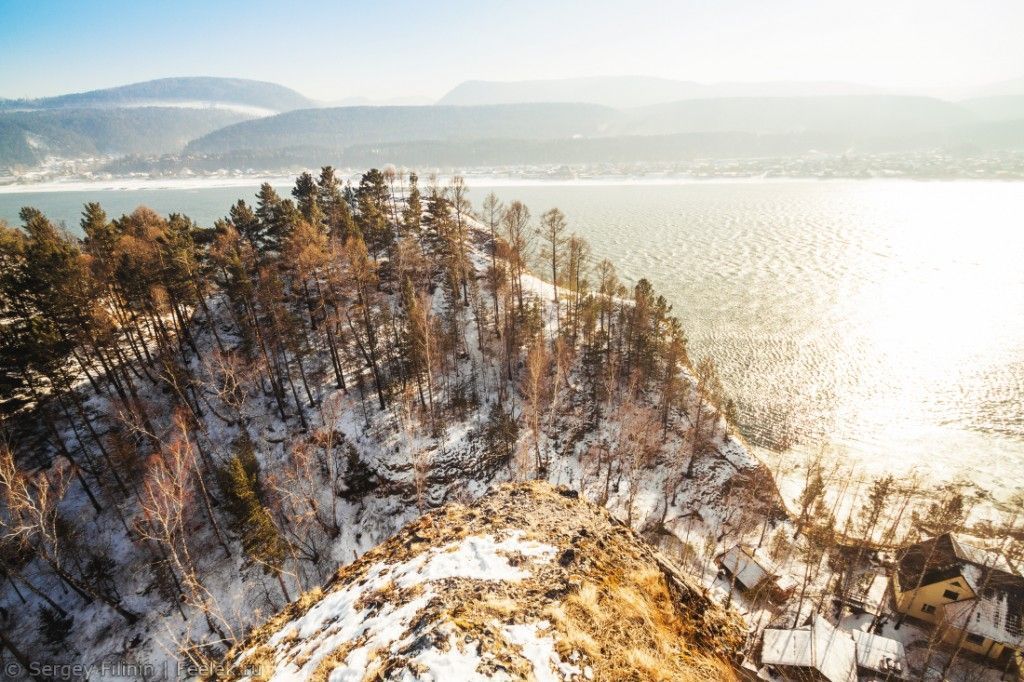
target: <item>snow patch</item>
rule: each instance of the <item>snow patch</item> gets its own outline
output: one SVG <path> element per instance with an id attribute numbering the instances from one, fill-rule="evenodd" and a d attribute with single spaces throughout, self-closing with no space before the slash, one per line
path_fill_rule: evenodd
<path id="1" fill-rule="evenodd" d="M 422 652 L 411 660 L 427 670 L 415 676 L 408 668 L 401 678 L 402 682 L 445 682 L 457 680 L 463 682 L 499 682 L 512 679 L 507 675 L 503 674 L 488 676 L 480 673 L 476 670 L 481 662 L 478 643 L 472 642 L 465 644 L 467 651 L 460 650 L 456 638 L 450 634 L 448 640 L 448 649 L 443 651 L 433 647 Z"/>
<path id="2" fill-rule="evenodd" d="M 550 635 L 543 635 L 542 631 L 549 630 L 550 624 L 546 620 L 533 623 L 507 625 L 502 628 L 508 643 L 519 647 L 522 656 L 530 662 L 537 682 L 561 682 L 577 679 L 584 674 L 580 667 L 563 662 L 555 649 L 554 637 Z"/>
<path id="3" fill-rule="evenodd" d="M 505 553 L 516 553 L 536 560 L 549 561 L 557 551 L 553 546 L 522 539 L 523 531 L 515 530 L 504 540 L 498 541 L 491 535 L 464 538 L 460 543 L 453 543 L 431 551 L 425 558 L 425 565 L 407 573 L 398 580 L 399 585 L 406 588 L 420 581 L 435 581 L 451 578 L 466 578 L 482 580 L 517 581 L 529 576 L 528 572 L 511 565 Z"/>
<path id="4" fill-rule="evenodd" d="M 326 594 L 302 616 L 287 623 L 268 639 L 267 646 L 274 651 L 275 664 L 271 682 L 288 682 L 308 679 L 323 661 L 346 643 L 359 641 L 360 645 L 349 652 L 344 659 L 335 662 L 329 677 L 330 682 L 348 682 L 362 679 L 376 651 L 395 651 L 406 642 L 410 625 L 437 594 L 429 584 L 452 577 L 491 581 L 518 581 L 531 575 L 527 570 L 511 565 L 508 554 L 516 554 L 534 561 L 549 562 L 557 550 L 552 546 L 523 539 L 524 532 L 516 530 L 500 541 L 492 535 L 470 536 L 397 564 L 377 563 L 368 569 L 364 580 Z M 448 651 L 423 652 L 422 664 L 439 673 L 430 679 L 477 679 L 460 673 L 476 669 L 479 657 L 459 650 L 453 641 Z M 404 589 L 423 586 L 418 595 L 397 606 L 386 599 L 361 609 L 356 607 L 363 599 L 392 586 Z M 251 650 L 239 657 L 240 662 L 251 654 Z"/>

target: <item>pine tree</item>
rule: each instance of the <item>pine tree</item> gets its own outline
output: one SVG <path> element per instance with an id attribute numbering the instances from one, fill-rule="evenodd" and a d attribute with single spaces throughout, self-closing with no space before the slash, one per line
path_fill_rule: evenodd
<path id="1" fill-rule="evenodd" d="M 320 201 L 320 190 L 317 183 L 309 172 L 303 172 L 297 177 L 294 188 L 292 190 L 292 195 L 295 200 L 298 211 L 308 223 L 319 228 L 322 224 L 323 212 Z"/>
<path id="2" fill-rule="evenodd" d="M 258 191 L 255 215 L 260 224 L 261 243 L 257 248 L 258 252 L 262 254 L 271 251 L 279 251 L 288 228 L 286 224 L 286 210 L 279 195 L 269 183 L 263 183 Z"/>
<path id="3" fill-rule="evenodd" d="M 337 244 L 344 244 L 350 236 L 354 235 L 357 230 L 351 209 L 342 192 L 340 183 L 332 166 L 323 166 L 317 182 L 317 195 L 323 216 L 324 223 L 328 234 Z"/>
<path id="4" fill-rule="evenodd" d="M 241 539 L 243 549 L 249 560 L 275 575 L 287 600 L 291 601 L 283 579 L 284 564 L 287 557 L 287 545 L 264 502 L 259 467 L 251 442 L 244 437 L 235 444 L 233 455 L 217 473 L 219 486 L 225 502 L 226 509 L 232 520 L 231 526 Z"/>
<path id="5" fill-rule="evenodd" d="M 402 214 L 403 226 L 406 231 L 417 235 L 421 229 L 422 213 L 421 195 L 418 185 L 418 176 L 414 173 L 409 173 L 409 189 Z"/>
<path id="6" fill-rule="evenodd" d="M 231 208 L 229 212 L 230 222 L 242 237 L 246 239 L 253 248 L 259 252 L 266 248 L 269 235 L 266 231 L 266 225 L 248 205 L 244 200 L 240 199 Z"/>
<path id="7" fill-rule="evenodd" d="M 519 423 L 510 413 L 506 412 L 500 403 L 496 402 L 491 404 L 483 434 L 488 468 L 492 470 L 500 466 L 511 466 L 515 450 L 515 446 L 519 436 Z"/>
<path id="8" fill-rule="evenodd" d="M 357 220 L 366 244 L 375 259 L 389 252 L 394 242 L 394 235 L 388 224 L 389 200 L 390 194 L 383 175 L 379 169 L 372 169 L 362 175 L 356 195 L 359 210 Z"/>

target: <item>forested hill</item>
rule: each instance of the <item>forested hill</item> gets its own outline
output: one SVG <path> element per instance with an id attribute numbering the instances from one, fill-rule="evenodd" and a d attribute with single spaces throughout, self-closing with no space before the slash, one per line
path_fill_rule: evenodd
<path id="1" fill-rule="evenodd" d="M 313 102 L 294 90 L 274 83 L 232 78 L 193 77 L 159 79 L 109 88 L 35 99 L 0 99 L 0 110 L 18 109 L 23 110 L 101 108 L 182 103 L 236 105 L 261 109 L 271 112 L 280 112 L 313 106 Z"/>
<path id="2" fill-rule="evenodd" d="M 249 118 L 237 111 L 210 108 L 190 109 L 163 107 L 141 107 L 137 108 L 82 109 L 64 109 L 0 112 L 0 166 L 9 165 L 32 166 L 49 157 L 70 158 L 84 158 L 102 155 L 158 155 L 176 152 L 197 136 Z"/>
<path id="3" fill-rule="evenodd" d="M 341 107 L 296 111 L 231 126 L 211 133 L 189 144 L 187 151 L 193 153 L 215 153 L 296 148 L 341 150 L 351 145 L 426 140 L 473 140 L 503 138 L 522 139 L 551 139 L 601 135 L 613 127 L 619 115 L 614 109 L 593 105 L 566 104 L 529 104 L 473 107 L 435 106 Z"/>
<path id="4" fill-rule="evenodd" d="M 79 159 L 100 156 L 144 155 L 153 156 L 177 153 L 190 141 L 225 126 L 255 117 L 314 106 L 313 102 L 293 90 L 271 83 L 238 79 L 197 77 L 160 79 L 113 88 L 28 100 L 0 100 L 0 167 L 29 168 L 51 159 Z"/>
<path id="5" fill-rule="evenodd" d="M 520 201 L 503 205 L 492 195 L 472 206 L 461 177 L 444 184 L 372 169 L 348 192 L 328 167 L 300 175 L 288 199 L 264 184 L 254 201 L 238 200 L 214 226 L 198 227 L 183 214 L 159 215 L 145 208 L 112 218 L 97 203 L 84 206 L 81 241 L 71 237 L 37 211 L 25 208 L 19 228 L 0 227 L 0 411 L 0 570 L 0 640 L 15 659 L 93 665 L 114 659 L 140 665 L 209 664 L 245 638 L 251 628 L 288 604 L 309 607 L 324 580 L 425 512 L 452 501 L 472 501 L 503 480 L 543 479 L 572 488 L 650 538 L 674 538 L 674 550 L 697 575 L 714 577 L 710 556 L 745 534 L 793 536 L 770 474 L 746 449 L 728 420 L 733 410 L 710 359 L 691 363 L 681 322 L 646 279 L 627 287 L 610 261 L 598 261 L 556 208 L 536 217 Z M 530 273 L 549 272 L 549 283 Z"/>
<path id="6" fill-rule="evenodd" d="M 202 155 L 211 155 L 219 163 L 267 166 L 278 152 L 293 162 L 306 163 L 317 154 L 345 164 L 383 163 L 426 164 L 465 163 L 495 164 L 681 160 L 696 157 L 727 158 L 806 154 L 815 150 L 841 154 L 851 149 L 875 152 L 924 150 L 969 145 L 995 149 L 1018 148 L 1024 143 L 1024 122 L 1012 120 L 1012 103 L 1005 105 L 998 122 L 956 104 L 932 98 L 864 95 L 860 96 L 695 99 L 628 109 L 614 109 L 596 105 L 563 103 L 414 107 L 350 107 L 295 111 L 268 118 L 243 122 L 213 132 L 187 145 L 188 162 L 202 167 Z"/>
<path id="7" fill-rule="evenodd" d="M 624 111 L 619 131 L 631 134 L 666 134 L 739 131 L 760 134 L 801 132 L 829 133 L 844 136 L 853 141 L 926 132 L 951 131 L 957 127 L 976 122 L 976 117 L 956 104 L 932 98 L 883 95 L 859 96 L 781 97 L 729 97 L 672 102 Z"/>

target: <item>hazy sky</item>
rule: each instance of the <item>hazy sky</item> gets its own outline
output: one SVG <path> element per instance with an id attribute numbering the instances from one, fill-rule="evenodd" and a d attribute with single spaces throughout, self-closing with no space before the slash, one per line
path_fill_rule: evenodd
<path id="1" fill-rule="evenodd" d="M 357 96 L 384 98 L 413 95 L 435 98 L 465 79 L 507 80 L 615 74 L 641 74 L 700 81 L 839 80 L 891 87 L 958 87 L 1024 77 L 1024 0 L 679 0 L 665 3 L 646 0 L 511 1 L 459 0 L 328 2 L 177 0 L 173 2 L 108 0 L 104 1 L 0 0 L 0 97 L 35 97 L 176 75 L 206 75 L 254 78 L 282 83 L 316 99 L 331 100 Z"/>

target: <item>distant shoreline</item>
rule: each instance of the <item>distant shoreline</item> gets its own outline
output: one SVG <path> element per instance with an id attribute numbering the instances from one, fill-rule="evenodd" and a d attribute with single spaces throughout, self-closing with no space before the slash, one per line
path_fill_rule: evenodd
<path id="1" fill-rule="evenodd" d="M 675 186 L 696 184 L 773 183 L 849 181 L 891 181 L 946 182 L 978 181 L 993 182 L 1022 182 L 1024 177 L 995 178 L 991 177 L 957 177 L 939 178 L 906 176 L 874 177 L 759 176 L 732 177 L 728 176 L 593 176 L 578 178 L 562 178 L 510 177 L 503 175 L 485 175 L 465 174 L 467 185 L 487 187 L 542 187 L 662 186 Z M 265 175 L 189 178 L 124 178 L 104 180 L 67 179 L 36 182 L 0 184 L 0 194 L 25 194 L 62 192 L 183 190 L 250 187 L 267 182 L 275 186 L 292 185 L 297 174 L 285 175 Z M 440 176 L 444 181 L 451 175 L 445 174 Z"/>

